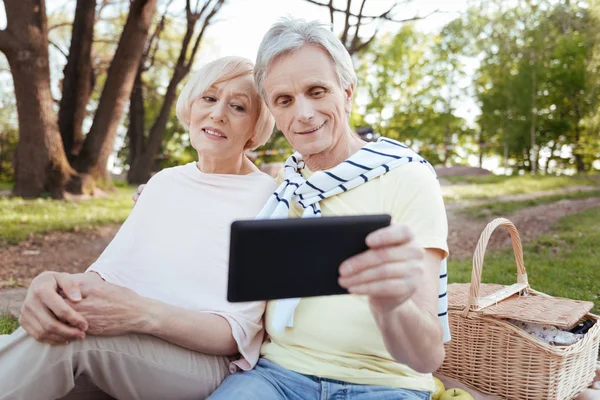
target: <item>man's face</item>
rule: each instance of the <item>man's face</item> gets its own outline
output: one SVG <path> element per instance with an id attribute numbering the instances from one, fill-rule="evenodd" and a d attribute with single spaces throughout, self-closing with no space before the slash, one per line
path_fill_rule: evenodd
<path id="1" fill-rule="evenodd" d="M 331 60 L 326 52 L 318 46 L 306 45 L 294 52 L 276 58 L 270 67 L 266 77 L 264 86 L 268 105 L 275 119 L 278 129 L 281 130 L 294 149 L 305 157 L 321 153 L 327 154 L 333 150 L 343 136 L 350 134 L 347 121 L 351 106 L 353 86 L 344 90 L 340 85 Z"/>

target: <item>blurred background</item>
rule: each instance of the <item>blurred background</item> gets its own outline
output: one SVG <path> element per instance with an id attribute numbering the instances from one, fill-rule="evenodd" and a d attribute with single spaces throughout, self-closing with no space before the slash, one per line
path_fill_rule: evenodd
<path id="1" fill-rule="evenodd" d="M 239 55 L 254 59 L 261 37 L 278 16 L 287 15 L 330 22 L 352 56 L 360 79 L 351 124 L 367 141 L 382 135 L 404 141 L 435 165 L 480 167 L 502 174 L 572 174 L 600 170 L 600 8 L 591 0 L 412 0 L 397 1 L 373 0 L 55 0 L 41 1 L 6 1 L 0 14 L 0 88 L 0 179 L 4 189 L 25 197 L 51 196 L 60 199 L 67 193 L 92 193 L 94 187 L 110 188 L 113 175 L 132 184 L 145 183 L 156 170 L 190 161 L 195 157 L 187 133 L 175 118 L 174 107 L 179 89 L 194 70 L 209 60 L 226 55 Z M 292 151 L 278 131 L 266 146 L 251 154 L 258 164 L 284 160 Z M 147 35 L 135 29 L 137 25 L 147 29 Z"/>
<path id="2" fill-rule="evenodd" d="M 534 287 L 549 293 L 591 300 L 600 305 L 598 256 L 600 241 L 600 53 L 600 0 L 45 0 L 0 0 L 0 288 L 20 288 L 43 269 L 82 271 L 95 260 L 129 214 L 133 189 L 160 169 L 192 161 L 196 157 L 186 132 L 175 117 L 174 106 L 180 89 L 196 68 L 219 56 L 240 55 L 254 60 L 262 36 L 278 17 L 287 15 L 329 22 L 352 56 L 359 78 L 350 125 L 367 141 L 384 135 L 406 143 L 436 166 L 447 205 L 450 229 L 451 281 L 469 281 L 471 254 L 483 226 L 492 216 L 508 215 L 522 231 L 532 262 Z M 267 145 L 249 154 L 264 171 L 274 174 L 292 150 L 277 130 Z M 511 253 L 501 249 L 489 258 L 492 282 L 513 283 L 514 269 Z M 490 243 L 491 248 L 507 246 L 505 239 Z"/>

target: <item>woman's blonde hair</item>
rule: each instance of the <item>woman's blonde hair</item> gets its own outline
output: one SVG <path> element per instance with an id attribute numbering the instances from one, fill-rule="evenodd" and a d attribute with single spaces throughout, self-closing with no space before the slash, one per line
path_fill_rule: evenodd
<path id="1" fill-rule="evenodd" d="M 176 115 L 185 128 L 189 130 L 191 109 L 193 102 L 203 94 L 207 89 L 213 85 L 246 75 L 252 75 L 254 71 L 254 64 L 246 58 L 233 56 L 228 56 L 217 59 L 205 65 L 192 76 L 185 85 L 179 96 L 176 107 Z M 246 149 L 253 150 L 265 144 L 274 130 L 274 118 L 257 92 L 258 108 L 258 117 L 254 129 L 254 135 L 246 145 Z"/>

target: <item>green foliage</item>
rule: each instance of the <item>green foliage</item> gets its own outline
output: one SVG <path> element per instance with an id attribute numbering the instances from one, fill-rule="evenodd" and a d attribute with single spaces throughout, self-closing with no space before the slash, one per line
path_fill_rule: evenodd
<path id="1" fill-rule="evenodd" d="M 19 327 L 18 320 L 17 318 L 11 315 L 7 314 L 0 314 L 0 335 L 6 334 L 10 334 L 11 333 Z"/>
<path id="2" fill-rule="evenodd" d="M 17 129 L 7 126 L 0 126 L 0 182 L 5 182 L 12 181 L 14 178 L 13 157 L 15 153 L 18 142 L 18 133 Z"/>
<path id="3" fill-rule="evenodd" d="M 492 2 L 490 7 L 472 8 L 468 16 L 474 45 L 472 51 L 482 59 L 476 80 L 476 93 L 483 112 L 478 121 L 485 140 L 501 156 L 505 151 L 513 166 L 518 170 L 532 170 L 532 152 L 537 154 L 540 148 L 546 148 L 550 154 L 544 172 L 550 172 L 575 167 L 577 171 L 591 170 L 595 148 L 599 141 L 596 129 L 594 139 L 588 140 L 590 132 L 583 129 L 582 124 L 598 112 L 599 95 L 597 79 L 598 73 L 587 68 L 593 57 L 594 38 L 591 32 L 596 28 L 587 8 L 582 3 L 576 2 L 564 4 L 547 1 L 537 2 L 519 2 L 512 5 L 501 2 Z M 570 147 L 573 155 L 565 158 L 561 157 L 563 146 Z M 531 133 L 534 129 L 535 147 L 532 147 Z"/>
<path id="4" fill-rule="evenodd" d="M 293 152 L 291 146 L 281 131 L 275 128 L 273 133 L 265 145 L 257 149 L 255 153 L 259 154 L 255 162 L 257 165 L 261 165 L 265 163 L 284 162 Z M 272 149 L 276 154 L 266 154 L 264 153 Z"/>
<path id="5" fill-rule="evenodd" d="M 52 231 L 70 231 L 93 228 L 108 223 L 122 223 L 127 217 L 133 205 L 131 197 L 135 188 L 129 187 L 116 189 L 104 198 L 95 198 L 76 202 L 47 199 L 26 200 L 19 198 L 0 197 L 0 242 L 17 243 L 33 234 L 44 233 Z"/>
<path id="6" fill-rule="evenodd" d="M 600 312 L 600 290 L 598 284 L 600 280 L 600 271 L 598 267 L 600 235 L 600 208 L 595 208 L 580 213 L 565 217 L 552 227 L 551 232 L 536 239 L 524 246 L 524 259 L 530 285 L 533 289 L 555 296 L 595 302 L 594 313 Z M 486 253 L 482 281 L 488 283 L 511 284 L 516 282 L 516 266 L 511 248 Z M 472 267 L 471 260 L 449 260 L 448 267 L 450 282 L 470 282 Z"/>

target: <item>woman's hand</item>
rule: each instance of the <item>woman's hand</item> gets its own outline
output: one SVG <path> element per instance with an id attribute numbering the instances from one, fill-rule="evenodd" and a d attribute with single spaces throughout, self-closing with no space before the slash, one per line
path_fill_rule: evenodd
<path id="1" fill-rule="evenodd" d="M 87 333 L 93 335 L 116 336 L 140 331 L 147 318 L 144 305 L 144 299 L 133 291 L 127 288 L 105 282 L 96 273 L 86 273 L 81 284 L 83 300 L 71 304 L 74 310 L 84 317 L 88 323 Z"/>
<path id="2" fill-rule="evenodd" d="M 23 305 L 20 312 L 19 323 L 26 332 L 40 342 L 56 345 L 66 343 L 70 341 L 83 339 L 89 323 L 81 314 L 74 310 L 73 305 L 77 304 L 82 298 L 80 287 L 80 279 L 83 274 L 72 274 L 53 272 L 48 271 L 38 275 L 32 282 L 29 288 Z"/>

